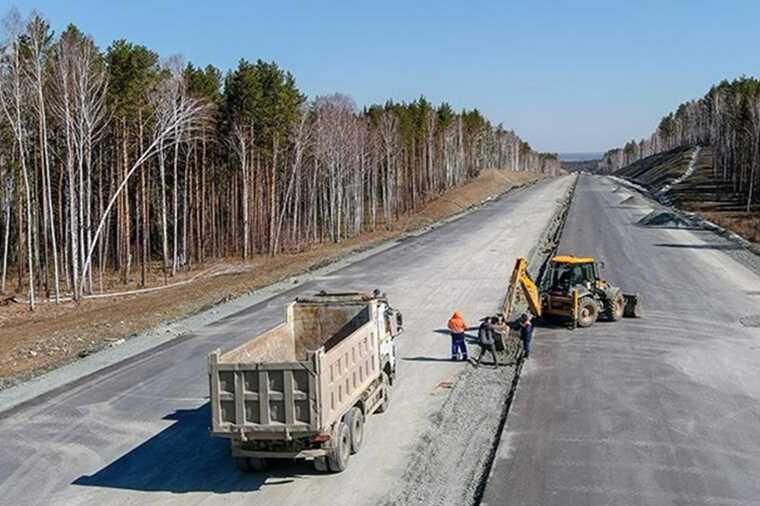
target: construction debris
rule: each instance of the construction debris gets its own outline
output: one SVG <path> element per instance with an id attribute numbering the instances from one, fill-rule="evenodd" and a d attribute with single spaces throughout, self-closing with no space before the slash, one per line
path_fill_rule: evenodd
<path id="1" fill-rule="evenodd" d="M 760 314 L 753 314 L 755 315 L 750 315 L 742 317 L 739 320 L 741 324 L 745 327 L 756 328 L 760 328 Z"/>
<path id="2" fill-rule="evenodd" d="M 12 303 L 19 303 L 19 302 L 15 296 L 8 296 L 0 298 L 0 306 L 6 306 L 11 304 Z"/>
<path id="3" fill-rule="evenodd" d="M 620 206 L 635 207 L 651 207 L 651 204 L 641 197 L 637 195 L 631 195 L 620 202 Z"/>
<path id="4" fill-rule="evenodd" d="M 683 228 L 691 228 L 696 225 L 683 216 L 675 212 L 668 210 L 655 210 L 642 218 L 638 223 L 645 226 L 656 227 Z"/>

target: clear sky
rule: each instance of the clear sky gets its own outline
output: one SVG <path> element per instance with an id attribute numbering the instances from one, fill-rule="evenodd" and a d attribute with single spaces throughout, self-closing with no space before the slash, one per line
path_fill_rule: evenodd
<path id="1" fill-rule="evenodd" d="M 457 108 L 480 108 L 492 121 L 510 127 L 539 150 L 563 152 L 600 151 L 651 133 L 661 116 L 685 100 L 701 96 L 717 81 L 760 72 L 760 1 L 599 0 L 595 1 L 430 1 L 408 0 L 307 2 L 235 0 L 214 1 L 174 0 L 134 1 L 100 0 L 1 0 L 2 12 L 15 4 L 25 17 L 33 7 L 46 16 L 57 33 L 72 21 L 105 49 L 113 39 L 123 38 L 145 45 L 164 56 L 180 54 L 196 65 L 213 64 L 227 71 L 241 58 L 273 60 L 294 74 L 300 88 L 309 96 L 337 92 L 348 93 L 361 105 L 393 99 L 409 101 L 422 95 L 436 103 L 445 100 Z"/>

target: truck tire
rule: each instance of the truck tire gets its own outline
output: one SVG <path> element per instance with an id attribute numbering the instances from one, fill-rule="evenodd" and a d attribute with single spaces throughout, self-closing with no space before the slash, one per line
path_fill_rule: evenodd
<path id="1" fill-rule="evenodd" d="M 265 459 L 261 458 L 249 457 L 236 457 L 236 463 L 238 467 L 241 471 L 248 472 L 261 472 L 267 470 L 269 467 L 269 462 Z"/>
<path id="2" fill-rule="evenodd" d="M 252 470 L 251 466 L 250 465 L 248 457 L 236 457 L 235 459 L 237 467 L 242 471 L 245 472 L 251 472 Z"/>
<path id="3" fill-rule="evenodd" d="M 249 460 L 249 464 L 252 470 L 257 472 L 261 472 L 265 471 L 269 468 L 270 462 L 264 458 L 251 457 L 247 460 Z"/>
<path id="4" fill-rule="evenodd" d="M 383 395 L 383 399 L 376 411 L 378 413 L 384 413 L 388 409 L 390 401 L 391 393 L 391 386 L 390 379 L 386 372 L 383 372 L 382 375 Z"/>
<path id="5" fill-rule="evenodd" d="M 329 470 L 328 462 L 326 457 L 316 457 L 313 462 L 316 471 L 322 473 L 328 472 Z"/>
<path id="6" fill-rule="evenodd" d="M 349 427 L 343 422 L 340 423 L 336 431 L 335 447 L 330 452 L 327 457 L 328 464 L 330 471 L 336 473 L 344 471 L 347 467 L 351 453 L 351 435 Z"/>
<path id="7" fill-rule="evenodd" d="M 354 454 L 358 452 L 363 444 L 364 418 L 362 411 L 357 407 L 353 407 L 346 416 L 346 424 L 348 425 L 351 435 L 351 453 Z"/>
<path id="8" fill-rule="evenodd" d="M 593 298 L 586 296 L 588 297 L 582 297 L 579 302 L 579 312 L 577 324 L 579 327 L 586 328 L 592 326 L 597 321 L 599 310 L 597 303 Z"/>
<path id="9" fill-rule="evenodd" d="M 622 293 L 617 292 L 612 299 L 607 309 L 606 314 L 607 319 L 611 321 L 620 321 L 623 317 L 625 306 L 625 302 Z"/>

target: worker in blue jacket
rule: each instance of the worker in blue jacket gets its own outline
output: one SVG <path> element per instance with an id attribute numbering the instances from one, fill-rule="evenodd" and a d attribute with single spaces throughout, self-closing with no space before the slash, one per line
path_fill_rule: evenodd
<path id="1" fill-rule="evenodd" d="M 528 359 L 529 357 L 534 328 L 530 315 L 527 313 L 523 313 L 518 320 L 510 325 L 511 328 L 520 332 L 520 338 L 522 342 L 524 359 Z"/>

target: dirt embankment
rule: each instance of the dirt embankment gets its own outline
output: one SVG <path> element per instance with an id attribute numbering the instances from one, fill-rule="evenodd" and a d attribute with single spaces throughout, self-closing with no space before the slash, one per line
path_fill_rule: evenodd
<path id="1" fill-rule="evenodd" d="M 752 243 L 760 243 L 760 214 L 757 210 L 748 212 L 741 196 L 734 192 L 730 185 L 715 177 L 713 170 L 713 158 L 711 146 L 705 146 L 700 149 L 693 164 L 693 170 L 687 177 L 683 177 L 688 171 L 694 148 L 684 147 L 648 157 L 620 170 L 616 175 L 633 181 L 645 187 L 654 195 L 664 195 L 666 202 L 684 210 L 697 213 L 712 222 L 739 235 Z"/>
<path id="2" fill-rule="evenodd" d="M 536 173 L 522 172 L 518 173 L 491 170 L 483 173 L 476 179 L 453 189 L 432 200 L 417 212 L 403 217 L 391 228 L 365 233 L 337 244 L 326 243 L 296 254 L 284 254 L 276 257 L 256 256 L 246 263 L 234 258 L 194 266 L 191 271 L 180 274 L 169 283 L 185 283 L 151 292 L 114 297 L 83 300 L 79 305 L 68 302 L 57 304 L 48 302 L 39 304 L 35 312 L 31 314 L 23 304 L 0 305 L 0 389 L 16 382 L 66 363 L 164 323 L 171 322 L 280 280 L 324 265 L 353 252 L 364 250 L 451 216 L 514 187 L 536 181 L 539 177 Z M 160 282 L 160 272 L 152 272 L 149 279 Z"/>

